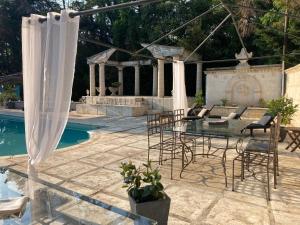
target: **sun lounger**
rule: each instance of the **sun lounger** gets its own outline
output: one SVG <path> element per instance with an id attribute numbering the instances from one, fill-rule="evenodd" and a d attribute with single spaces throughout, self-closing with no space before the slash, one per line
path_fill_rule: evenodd
<path id="1" fill-rule="evenodd" d="M 246 127 L 246 129 L 249 129 L 250 131 L 251 136 L 253 136 L 253 130 L 260 129 L 264 129 L 264 131 L 265 133 L 267 129 L 271 127 L 271 122 L 273 121 L 274 117 L 271 115 L 267 113 L 265 113 L 261 119 L 259 121 L 253 122 Z"/>
<path id="2" fill-rule="evenodd" d="M 210 115 L 209 118 L 213 118 L 228 119 L 226 120 L 231 119 L 240 119 L 242 115 L 247 109 L 247 107 L 245 106 L 241 106 L 238 108 L 233 112 L 228 115 L 229 116 L 224 117 L 217 115 Z"/>
<path id="3" fill-rule="evenodd" d="M 20 216 L 22 213 L 25 206 L 29 199 L 28 197 L 24 196 L 21 197 L 8 199 L 4 199 L 0 200 L 0 218 L 3 217 L 7 217 L 15 215 Z"/>
<path id="4" fill-rule="evenodd" d="M 210 105 L 208 106 L 204 106 L 198 114 L 194 116 L 189 116 L 181 118 L 184 120 L 195 120 L 202 119 L 210 113 L 214 106 L 215 105 Z"/>

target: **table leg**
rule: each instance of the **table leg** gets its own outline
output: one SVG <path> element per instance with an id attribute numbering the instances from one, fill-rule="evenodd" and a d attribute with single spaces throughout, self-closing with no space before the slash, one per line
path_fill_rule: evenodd
<path id="1" fill-rule="evenodd" d="M 190 149 L 190 147 L 186 145 L 186 144 L 183 137 L 184 134 L 180 133 L 180 141 L 182 144 L 182 168 L 180 174 L 180 178 L 182 178 L 182 174 L 185 168 L 192 162 L 194 157 L 192 149 Z M 191 152 L 191 160 L 189 161 L 186 155 L 187 152 Z M 187 162 L 185 164 L 185 157 L 187 158 Z"/>
<path id="2" fill-rule="evenodd" d="M 226 153 L 228 149 L 229 141 L 229 139 L 230 138 L 226 137 L 226 146 L 224 150 L 221 163 L 222 163 L 224 175 L 225 177 L 225 185 L 227 188 L 228 184 L 227 179 L 226 162 Z"/>

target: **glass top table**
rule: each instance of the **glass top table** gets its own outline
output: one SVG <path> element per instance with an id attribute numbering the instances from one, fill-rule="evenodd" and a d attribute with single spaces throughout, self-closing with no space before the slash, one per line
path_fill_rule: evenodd
<path id="1" fill-rule="evenodd" d="M 137 215 L 131 213 L 87 196 L 78 193 L 55 184 L 50 183 L 44 180 L 38 179 L 37 182 L 37 188 L 34 193 L 34 200 L 30 200 L 27 204 L 24 211 L 20 217 L 15 216 L 7 218 L 0 218 L 0 224 L 65 224 L 80 225 L 84 224 L 95 225 L 101 224 L 102 225 L 128 225 L 132 224 L 151 225 L 157 224 L 156 222 L 147 218 Z M 0 199 L 5 199 L 17 197 L 24 195 L 28 178 L 26 174 L 12 169 L 0 167 Z"/>
<path id="2" fill-rule="evenodd" d="M 174 124 L 176 125 L 173 127 L 173 131 L 178 132 L 179 132 L 190 135 L 205 135 L 231 137 L 244 137 L 246 134 L 246 132 L 243 132 L 247 125 L 251 123 L 251 121 L 247 120 L 230 120 L 210 119 L 203 119 L 199 120 L 187 121 L 182 121 Z"/>
<path id="3" fill-rule="evenodd" d="M 194 157 L 197 155 L 214 156 L 218 156 L 214 154 L 219 151 L 222 151 L 221 158 L 221 163 L 223 168 L 225 179 L 225 186 L 227 187 L 226 157 L 226 153 L 229 149 L 233 149 L 237 150 L 242 143 L 245 137 L 249 136 L 249 132 L 246 132 L 246 126 L 252 122 L 248 120 L 226 120 L 218 119 L 206 118 L 204 119 L 195 120 L 187 121 L 181 121 L 175 122 L 173 127 L 165 127 L 167 131 L 178 133 L 180 134 L 180 139 L 182 146 L 182 166 L 180 176 L 181 177 L 184 170 L 190 163 L 194 162 Z M 203 138 L 202 145 L 202 153 L 195 153 L 197 145 L 196 139 L 192 142 L 185 138 L 187 136 L 191 136 L 192 138 L 201 137 L 205 137 L 209 139 L 207 141 L 208 145 L 208 149 L 206 153 L 204 152 L 205 146 L 205 142 Z M 220 138 L 225 140 L 222 146 L 213 147 L 212 140 L 214 138 Z M 230 139 L 235 139 L 232 145 L 230 143 Z M 192 146 L 188 145 L 187 142 L 194 143 Z M 187 154 L 192 154 L 189 160 Z M 215 151 L 211 151 L 212 148 L 215 148 Z"/>

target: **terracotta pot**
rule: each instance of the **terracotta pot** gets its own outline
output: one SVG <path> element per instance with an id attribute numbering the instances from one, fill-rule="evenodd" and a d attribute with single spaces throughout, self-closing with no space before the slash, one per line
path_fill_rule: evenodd
<path id="1" fill-rule="evenodd" d="M 170 206 L 171 199 L 165 194 L 165 198 L 154 201 L 147 202 L 141 203 L 136 203 L 134 199 L 130 196 L 129 197 L 130 206 L 131 208 L 131 212 L 148 218 L 157 221 L 157 225 L 167 225 L 168 223 L 168 218 Z"/>

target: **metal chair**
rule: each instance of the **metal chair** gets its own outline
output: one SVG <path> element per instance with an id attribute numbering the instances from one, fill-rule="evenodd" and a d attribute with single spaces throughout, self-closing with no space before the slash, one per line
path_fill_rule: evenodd
<path id="1" fill-rule="evenodd" d="M 163 161 L 171 160 L 171 180 L 173 177 L 173 161 L 176 157 L 177 154 L 181 152 L 181 147 L 176 141 L 176 135 L 172 131 L 174 124 L 174 116 L 173 111 L 165 111 L 161 113 L 149 114 L 147 115 L 147 119 L 148 141 L 148 163 L 150 159 L 150 150 L 159 150 L 159 160 L 158 158 L 159 165 L 163 165 Z M 163 157 L 167 155 L 171 157 Z"/>
<path id="2" fill-rule="evenodd" d="M 178 110 L 170 111 L 165 111 L 161 113 L 149 114 L 147 116 L 148 143 L 148 162 L 150 159 L 150 151 L 155 149 L 159 151 L 159 157 L 158 161 L 161 166 L 164 161 L 171 160 L 171 180 L 173 177 L 173 160 L 178 158 L 176 156 L 180 153 L 182 153 L 182 144 L 180 140 L 178 132 L 173 132 L 173 128 L 175 125 L 175 123 L 181 122 L 183 115 L 184 117 L 184 112 L 183 108 Z M 185 142 L 194 144 L 193 139 L 189 139 Z"/>
<path id="3" fill-rule="evenodd" d="M 270 169 L 273 169 L 274 183 L 274 187 L 276 190 L 277 181 L 277 177 L 279 174 L 278 149 L 278 144 L 280 129 L 281 117 L 279 114 L 273 121 L 270 126 L 270 134 L 268 139 L 252 139 L 248 142 L 247 146 L 243 149 L 239 149 L 237 157 L 233 159 L 233 170 L 232 189 L 234 192 L 234 179 L 235 161 L 241 161 L 241 181 L 243 181 L 245 177 L 245 165 L 248 171 L 250 171 L 250 166 L 259 166 L 266 167 L 267 179 L 267 199 L 270 200 Z M 253 174 L 254 176 L 254 172 L 252 170 Z"/>

